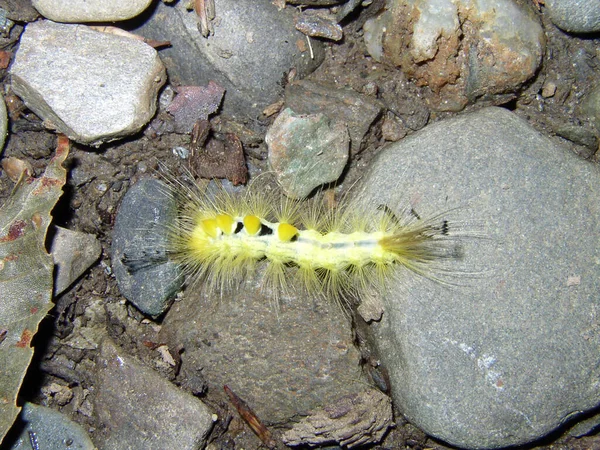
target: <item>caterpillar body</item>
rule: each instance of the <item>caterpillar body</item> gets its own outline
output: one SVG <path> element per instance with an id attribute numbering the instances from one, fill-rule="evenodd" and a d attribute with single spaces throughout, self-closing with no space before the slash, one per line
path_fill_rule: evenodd
<path id="1" fill-rule="evenodd" d="M 205 280 L 214 288 L 222 290 L 250 274 L 263 261 L 265 265 L 264 283 L 276 293 L 289 289 L 291 279 L 296 278 L 309 293 L 323 295 L 340 300 L 359 299 L 366 292 L 384 285 L 390 276 L 398 276 L 403 268 L 426 277 L 442 281 L 445 273 L 443 260 L 459 257 L 457 242 L 452 233 L 452 224 L 442 214 L 423 220 L 409 207 L 397 212 L 387 205 L 381 205 L 376 209 L 367 211 L 355 202 L 344 202 L 334 209 L 328 209 L 314 201 L 298 201 L 274 194 L 265 194 L 252 189 L 241 195 L 231 194 L 222 189 L 213 197 L 195 188 L 182 188 L 180 184 L 176 189 L 179 193 L 180 210 L 176 222 L 168 229 L 168 253 L 170 258 L 181 265 L 191 280 Z"/>

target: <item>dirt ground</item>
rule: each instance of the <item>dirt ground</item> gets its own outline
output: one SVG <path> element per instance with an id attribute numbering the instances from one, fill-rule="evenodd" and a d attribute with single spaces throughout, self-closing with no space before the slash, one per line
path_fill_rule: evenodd
<path id="1" fill-rule="evenodd" d="M 77 350 L 63 344 L 77 326 L 91 327 L 98 324 L 82 321 L 84 311 L 100 298 L 107 304 L 123 304 L 123 299 L 110 272 L 111 232 L 120 200 L 131 184 L 155 169 L 159 160 L 175 173 L 186 170 L 186 163 L 171 153 L 174 147 L 189 144 L 189 135 L 165 135 L 155 138 L 141 134 L 96 149 L 74 144 L 67 161 L 70 177 L 63 196 L 54 211 L 54 224 L 96 235 L 102 244 L 103 252 L 99 261 L 66 292 L 55 299 L 55 306 L 34 338 L 35 356 L 21 392 L 21 399 L 49 406 L 63 412 L 91 432 L 92 440 L 98 426 L 90 412 L 90 395 L 92 395 L 95 351 Z M 568 149 L 593 160 L 593 149 L 556 135 L 564 125 L 581 123 L 577 116 L 577 103 L 592 87 L 600 72 L 598 36 L 580 37 L 567 35 L 554 27 L 542 15 L 548 38 L 546 58 L 539 73 L 516 98 L 504 106 L 524 118 L 537 129 L 559 141 Z M 419 94 L 420 89 L 406 80 L 398 70 L 367 59 L 360 29 L 362 18 L 358 17 L 345 27 L 345 40 L 340 44 L 328 44 L 326 62 L 309 78 L 316 81 L 336 82 L 362 92 L 367 78 L 380 86 L 394 82 L 405 101 L 405 107 L 425 112 L 420 126 L 449 117 L 454 113 L 436 113 L 429 110 Z M 10 132 L 3 156 L 13 156 L 28 161 L 38 176 L 45 167 L 56 146 L 56 135 L 45 130 L 40 120 L 20 104 L 18 99 L 11 97 L 8 89 L 10 105 Z M 146 343 L 152 340 L 142 322 L 145 318 L 132 305 L 123 306 L 134 320 L 124 322 L 108 308 L 106 326 L 109 335 L 127 352 L 154 366 L 151 361 L 158 356 Z M 261 448 L 261 443 L 240 420 L 234 410 L 226 405 L 223 396 L 208 391 L 202 399 L 222 415 L 230 415 L 232 420 L 227 430 L 217 429 L 212 436 L 212 448 Z M 404 422 L 396 410 L 397 425 L 377 448 L 444 449 L 444 445 L 429 438 L 413 426 Z M 600 448 L 600 437 L 594 435 L 576 439 L 561 430 L 529 449 L 582 449 Z M 351 161 L 347 176 L 350 180 L 358 178 L 384 143 L 380 136 L 373 136 L 369 147 Z M 247 162 L 266 170 L 266 147 L 264 143 L 246 150 Z M 5 201 L 13 184 L 3 172 L 0 177 L 0 202 Z M 557 88 L 551 97 L 541 92 L 551 81 Z M 4 69 L 2 84 L 5 88 L 11 82 Z M 174 371 L 165 369 L 163 376 L 175 380 Z M 264 128 L 256 130 L 264 136 Z M 77 370 L 68 369 L 76 364 Z"/>

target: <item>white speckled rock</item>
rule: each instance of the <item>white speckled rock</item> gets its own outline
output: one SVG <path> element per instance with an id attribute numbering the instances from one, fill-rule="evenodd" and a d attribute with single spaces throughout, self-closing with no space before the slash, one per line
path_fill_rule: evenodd
<path id="1" fill-rule="evenodd" d="M 165 69 L 155 50 L 142 42 L 130 38 L 99 32 L 82 25 L 57 24 L 46 20 L 28 24 L 22 38 L 11 71 L 13 89 L 24 101 L 26 105 L 45 121 L 46 126 L 56 129 L 73 140 L 86 144 L 96 145 L 135 133 L 155 114 L 157 93 L 166 79 Z"/>
<path id="2" fill-rule="evenodd" d="M 463 220 L 477 219 L 484 223 L 484 238 L 466 239 L 463 244 L 464 259 L 450 268 L 480 272 L 475 278 L 456 273 L 454 287 L 409 275 L 395 282 L 382 298 L 385 308 L 382 322 L 373 326 L 373 338 L 380 353 L 380 360 L 389 372 L 394 402 L 407 418 L 428 433 L 461 448 L 497 448 L 522 444 L 538 439 L 600 404 L 600 327 L 598 317 L 598 303 L 600 288 L 600 172 L 597 166 L 556 145 L 508 110 L 490 108 L 431 125 L 381 152 L 365 179 L 365 203 L 395 205 L 390 199 L 399 196 L 409 201 L 422 218 L 467 203 L 472 207 L 454 212 Z M 401 189 L 393 190 L 398 179 L 402 179 Z"/>
<path id="3" fill-rule="evenodd" d="M 153 0 L 71 0 L 67 1 L 61 0 L 32 0 L 33 6 L 39 11 L 42 16 L 57 22 L 112 22 L 130 19 L 142 13 L 150 4 Z"/>
<path id="4" fill-rule="evenodd" d="M 549 15 L 551 20 L 555 25 L 564 30 L 569 32 L 584 33 L 596 32 L 600 31 L 600 0 L 545 0 L 545 12 Z"/>

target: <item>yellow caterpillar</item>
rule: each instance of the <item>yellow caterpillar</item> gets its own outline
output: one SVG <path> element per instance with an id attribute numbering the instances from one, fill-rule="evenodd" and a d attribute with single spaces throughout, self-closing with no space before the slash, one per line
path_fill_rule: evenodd
<path id="1" fill-rule="evenodd" d="M 443 261 L 458 257 L 456 237 L 453 233 L 453 225 L 442 214 L 422 221 L 412 209 L 396 212 L 386 205 L 381 205 L 374 211 L 366 211 L 354 202 L 329 210 L 310 202 L 290 200 L 281 195 L 266 195 L 251 189 L 242 195 L 232 195 L 221 189 L 213 198 L 194 188 L 182 188 L 178 185 L 181 207 L 176 223 L 168 229 L 168 252 L 171 259 L 180 264 L 191 278 L 206 280 L 213 288 L 224 289 L 236 280 L 241 280 L 256 268 L 259 261 L 266 261 L 265 283 L 277 292 L 287 289 L 290 277 L 295 277 L 312 293 L 322 294 L 338 299 L 360 297 L 365 291 L 382 286 L 388 278 L 405 269 L 427 277 L 443 281 L 445 271 Z"/>

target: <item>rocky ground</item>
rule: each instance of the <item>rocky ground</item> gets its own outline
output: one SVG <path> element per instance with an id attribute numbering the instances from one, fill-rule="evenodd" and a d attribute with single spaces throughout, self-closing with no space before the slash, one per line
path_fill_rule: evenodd
<path id="1" fill-rule="evenodd" d="M 136 9 L 113 16 L 120 4 L 104 1 L 100 12 L 65 11 L 51 2 L 0 2 L 8 18 L 2 29 L 0 64 L 9 121 L 0 177 L 0 200 L 4 203 L 15 185 L 10 175 L 22 165 L 39 177 L 55 152 L 57 131 L 71 137 L 67 185 L 53 212 L 53 225 L 82 233 L 52 244 L 62 232 L 52 230 L 46 244 L 67 255 L 64 264 L 80 264 L 83 272 L 56 282 L 54 305 L 32 342 L 36 352 L 18 397 L 27 426 L 16 424 L 1 448 L 284 448 L 288 445 L 426 449 L 499 447 L 519 444 L 538 449 L 588 449 L 600 446 L 595 427 L 598 328 L 595 301 L 598 279 L 598 185 L 597 154 L 600 120 L 598 90 L 600 12 L 582 2 L 489 0 L 475 7 L 468 2 L 422 1 L 419 11 L 409 1 L 338 1 L 252 2 L 216 1 L 214 17 L 207 2 L 195 2 L 196 11 L 181 2 L 140 2 Z M 464 291 L 410 279 L 383 295 L 383 313 L 361 310 L 348 316 L 335 304 L 292 292 L 273 302 L 254 278 L 220 295 L 189 287 L 167 300 L 180 286 L 161 282 L 178 277 L 154 271 L 143 279 L 123 281 L 113 243 L 144 239 L 157 195 L 145 192 L 131 205 L 126 229 L 135 237 L 112 234 L 125 195 L 140 179 L 153 178 L 165 167 L 172 176 L 226 179 L 225 188 L 235 191 L 264 171 L 272 174 L 264 189 L 277 185 L 289 195 L 301 198 L 321 185 L 337 186 L 319 194 L 334 204 L 360 180 L 367 204 L 385 204 L 399 185 L 421 215 L 472 202 L 468 213 L 486 222 L 485 243 L 465 244 L 467 269 L 494 274 L 473 277 L 474 289 Z M 146 39 L 144 43 L 105 27 L 113 26 Z M 252 432 L 247 417 L 264 424 Z M 101 29 L 75 28 L 91 21 Z"/>

